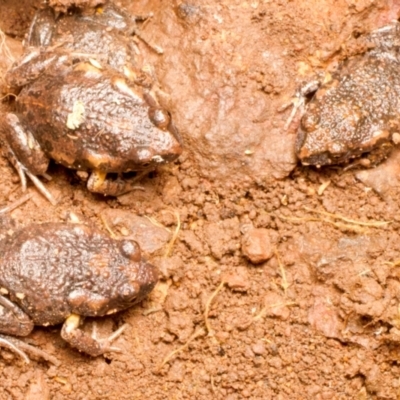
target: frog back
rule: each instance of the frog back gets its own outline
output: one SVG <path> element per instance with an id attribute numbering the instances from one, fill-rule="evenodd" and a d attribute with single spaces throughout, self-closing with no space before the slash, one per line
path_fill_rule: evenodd
<path id="1" fill-rule="evenodd" d="M 160 149 L 171 147 L 175 138 L 169 133 L 155 126 L 150 117 L 150 106 L 145 99 L 141 88 L 126 79 L 122 74 L 110 69 L 99 69 L 88 63 L 81 63 L 57 74 L 45 74 L 22 90 L 17 102 L 17 109 L 46 154 L 57 162 L 67 167 L 80 170 L 97 169 L 107 172 L 125 172 L 143 169 L 143 152 L 147 155 L 148 159 L 159 154 Z"/>
<path id="2" fill-rule="evenodd" d="M 51 325 L 61 323 L 72 313 L 77 311 L 76 307 L 86 310 L 85 316 L 104 315 L 108 309 L 108 304 L 102 304 L 103 309 L 99 312 L 95 306 L 98 298 L 105 299 L 117 298 L 120 287 L 126 280 L 123 269 L 127 262 L 121 255 L 116 242 L 100 232 L 88 226 L 81 224 L 46 223 L 29 226 L 17 232 L 9 239 L 4 247 L 3 261 L 0 265 L 0 286 L 2 293 L 6 294 L 30 316 L 36 325 Z M 75 307 L 71 302 L 71 295 L 75 293 L 80 293 L 79 304 Z"/>

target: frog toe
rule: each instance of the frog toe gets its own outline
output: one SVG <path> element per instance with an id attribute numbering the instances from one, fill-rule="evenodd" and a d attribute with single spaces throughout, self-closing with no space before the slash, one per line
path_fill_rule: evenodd
<path id="1" fill-rule="evenodd" d="M 40 349 L 35 347 L 15 338 L 4 335 L 0 335 L 0 347 L 4 347 L 20 356 L 28 365 L 30 363 L 30 359 L 26 353 L 30 353 L 32 355 L 50 362 L 57 366 L 61 365 L 60 361 L 55 357 Z"/>
<path id="2" fill-rule="evenodd" d="M 6 348 L 12 352 L 16 353 L 18 355 L 28 364 L 30 363 L 30 360 L 26 353 L 19 348 L 14 342 L 16 341 L 4 335 L 0 335 L 0 347 L 2 347 Z"/>
<path id="3" fill-rule="evenodd" d="M 43 196 L 54 206 L 57 205 L 57 202 L 52 195 L 45 186 L 37 177 L 37 176 L 33 174 L 29 171 L 25 169 L 25 174 L 29 177 L 32 182 Z"/>
<path id="4" fill-rule="evenodd" d="M 58 204 L 54 198 L 45 186 L 37 177 L 37 176 L 30 171 L 15 157 L 14 153 L 10 150 L 8 153 L 7 157 L 13 166 L 16 170 L 19 176 L 23 192 L 25 192 L 27 188 L 27 177 L 29 177 L 32 182 L 43 196 L 50 201 L 52 205 Z"/>
<path id="5" fill-rule="evenodd" d="M 98 343 L 99 343 L 103 351 L 103 353 L 114 352 L 123 352 L 120 348 L 112 346 L 112 342 L 116 340 L 125 330 L 127 328 L 128 324 L 124 324 L 109 336 L 106 338 L 98 338 L 97 333 L 97 325 L 98 324 L 94 323 L 92 334 L 92 338 Z"/>
<path id="6" fill-rule="evenodd" d="M 116 347 L 112 346 L 112 342 L 121 335 L 127 326 L 126 324 L 125 324 L 107 338 L 101 339 L 97 338 L 97 327 L 94 325 L 93 333 L 90 335 L 78 328 L 81 322 L 81 317 L 76 314 L 71 314 L 66 320 L 63 326 L 61 333 L 62 338 L 68 342 L 72 346 L 82 352 L 94 357 L 111 352 L 121 352 L 122 350 Z"/>
<path id="7" fill-rule="evenodd" d="M 26 169 L 24 166 L 18 159 L 9 145 L 5 142 L 4 144 L 3 142 L 3 153 L 4 155 L 15 169 L 17 172 L 20 179 L 21 184 L 22 188 L 22 191 L 25 192 L 27 188 L 27 181 L 25 173 L 25 169 Z"/>
<path id="8" fill-rule="evenodd" d="M 28 176 L 40 192 L 55 206 L 56 201 L 36 176 L 41 175 L 47 176 L 46 171 L 48 167 L 49 160 L 43 151 L 35 138 L 29 130 L 22 124 L 18 115 L 12 113 L 8 113 L 0 118 L 0 139 L 2 146 L 2 150 L 5 156 L 17 171 L 21 182 L 23 192 L 27 190 L 27 178 Z"/>
<path id="9" fill-rule="evenodd" d="M 16 162 L 13 166 L 14 166 L 17 172 L 20 179 L 22 190 L 22 192 L 25 192 L 27 188 L 27 181 L 25 171 L 25 169 L 23 165 L 17 161 Z"/>

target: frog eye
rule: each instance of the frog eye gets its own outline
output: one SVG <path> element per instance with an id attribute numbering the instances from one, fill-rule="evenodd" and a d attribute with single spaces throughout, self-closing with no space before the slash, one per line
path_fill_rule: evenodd
<path id="1" fill-rule="evenodd" d="M 307 113 L 302 117 L 301 122 L 302 127 L 305 131 L 310 132 L 314 131 L 317 127 L 320 120 L 319 114 L 315 112 L 309 112 L 311 113 Z"/>
<path id="2" fill-rule="evenodd" d="M 122 255 L 123 255 L 130 260 L 135 262 L 139 262 L 141 259 L 141 251 L 139 246 L 137 242 L 129 240 L 122 240 L 120 243 L 120 248 Z"/>
<path id="3" fill-rule="evenodd" d="M 170 116 L 168 112 L 162 109 L 158 108 L 150 108 L 149 111 L 149 117 L 155 126 L 163 130 L 166 130 L 170 122 Z"/>

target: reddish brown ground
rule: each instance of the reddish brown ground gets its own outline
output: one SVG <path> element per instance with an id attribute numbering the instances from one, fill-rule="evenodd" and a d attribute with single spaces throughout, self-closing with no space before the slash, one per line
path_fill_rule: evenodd
<path id="1" fill-rule="evenodd" d="M 107 335 L 122 321 L 130 326 L 116 343 L 124 352 L 94 359 L 72 350 L 59 336 L 59 327 L 36 329 L 26 340 L 61 360 L 59 368 L 39 359 L 27 365 L 6 350 L 0 350 L 0 399 L 247 399 L 400 399 L 400 271 L 396 261 L 400 259 L 398 197 L 400 191 L 398 157 L 397 153 L 378 169 L 370 172 L 338 169 L 313 170 L 296 166 L 294 152 L 294 131 L 285 132 L 283 126 L 291 110 L 279 111 L 291 98 L 297 86 L 318 71 L 352 53 L 354 37 L 378 27 L 397 17 L 400 4 L 394 0 L 286 1 L 194 0 L 189 3 L 140 0 L 134 2 L 122 1 L 135 14 L 155 14 L 142 28 L 143 37 L 164 49 L 164 55 L 157 55 L 140 41 L 138 45 L 154 71 L 160 87 L 160 99 L 169 107 L 185 141 L 185 152 L 176 164 L 164 167 L 141 182 L 144 189 L 110 200 L 89 193 L 73 172 L 52 164 L 49 172 L 53 179 L 47 186 L 59 202 L 54 208 L 30 186 L 31 200 L 10 214 L 19 226 L 38 222 L 63 220 L 68 210 L 79 213 L 105 230 L 103 218 L 118 232 L 123 233 L 120 224 L 130 215 L 146 216 L 174 232 L 178 214 L 182 225 L 170 255 L 166 257 L 166 246 L 149 257 L 162 271 L 163 279 L 148 300 L 124 313 L 98 321 L 100 334 Z M 14 55 L 34 13 L 31 1 L 0 1 L 0 28 L 17 40 L 6 40 Z M 242 240 L 252 228 L 267 228 L 275 255 L 268 261 L 254 266 L 242 254 Z M 19 183 L 13 168 L 1 157 L 0 162 L 0 204 L 5 205 L 22 196 Z M 0 66 L 4 72 L 8 62 L 3 51 Z M 338 218 L 369 222 L 370 227 Z M 372 227 L 371 221 L 391 221 Z M 322 211 L 338 215 L 334 217 L 315 212 Z M 209 307 L 209 320 L 204 316 Z"/>

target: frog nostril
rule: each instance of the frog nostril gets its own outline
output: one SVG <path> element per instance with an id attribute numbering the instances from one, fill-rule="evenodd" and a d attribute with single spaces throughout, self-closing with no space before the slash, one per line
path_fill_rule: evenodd
<path id="1" fill-rule="evenodd" d="M 121 291 L 120 295 L 124 302 L 135 303 L 138 297 L 138 293 L 140 292 L 140 285 L 135 281 L 125 285 L 124 286 Z"/>

